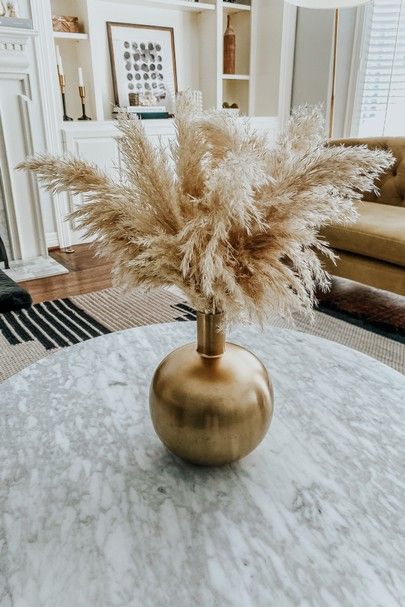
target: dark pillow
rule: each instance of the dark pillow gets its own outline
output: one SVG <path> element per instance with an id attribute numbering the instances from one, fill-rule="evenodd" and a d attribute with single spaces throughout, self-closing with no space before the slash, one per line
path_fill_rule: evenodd
<path id="1" fill-rule="evenodd" d="M 32 306 L 32 299 L 29 293 L 23 288 L 16 283 L 9 277 L 5 273 L 0 270 L 0 313 L 18 310 Z"/>

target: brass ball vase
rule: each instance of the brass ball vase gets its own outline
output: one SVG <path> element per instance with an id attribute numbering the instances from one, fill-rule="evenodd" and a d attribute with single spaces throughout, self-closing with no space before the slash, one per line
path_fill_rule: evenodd
<path id="1" fill-rule="evenodd" d="M 194 464 L 211 466 L 228 464 L 249 454 L 263 440 L 272 419 L 274 398 L 272 384 L 267 370 L 256 356 L 241 346 L 226 342 L 223 327 L 223 314 L 197 313 L 197 345 L 193 343 L 185 345 L 173 351 L 160 363 L 153 376 L 150 391 L 150 410 L 155 431 L 168 450 L 177 456 Z"/>

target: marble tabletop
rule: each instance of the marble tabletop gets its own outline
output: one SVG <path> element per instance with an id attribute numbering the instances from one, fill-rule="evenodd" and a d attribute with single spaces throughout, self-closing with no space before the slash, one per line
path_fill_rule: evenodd
<path id="1" fill-rule="evenodd" d="M 239 328 L 231 332 L 231 340 L 250 348 L 262 358 L 274 380 L 276 400 L 275 413 L 269 433 L 258 449 L 242 461 L 223 468 L 197 468 L 170 456 L 154 433 L 147 408 L 149 383 L 155 366 L 170 349 L 194 338 L 194 322 L 144 327 L 100 337 L 60 352 L 32 366 L 0 385 L 0 607 L 349 607 L 392 607 L 405 605 L 405 378 L 395 371 L 359 353 L 320 338 L 277 328 Z"/>

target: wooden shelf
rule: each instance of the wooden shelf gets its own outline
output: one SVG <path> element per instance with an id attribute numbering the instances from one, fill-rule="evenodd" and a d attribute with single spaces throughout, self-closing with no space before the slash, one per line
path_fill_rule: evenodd
<path id="1" fill-rule="evenodd" d="M 249 81 L 250 77 L 249 75 L 231 74 L 223 74 L 223 76 L 222 76 L 224 80 L 232 80 L 245 81 Z"/>
<path id="2" fill-rule="evenodd" d="M 224 1 L 222 4 L 224 10 L 229 14 L 243 12 L 247 12 L 251 11 L 251 7 L 250 5 L 246 5 L 239 3 L 233 3 Z"/>
<path id="3" fill-rule="evenodd" d="M 139 5 L 162 8 L 177 10 L 194 11 L 194 12 L 211 11 L 215 11 L 215 5 L 205 2 L 193 2 L 185 0 L 113 0 L 116 2 L 135 5 Z M 112 0 L 102 0 L 111 2 Z"/>
<path id="4" fill-rule="evenodd" d="M 84 40 L 88 40 L 88 34 L 84 33 L 79 33 L 59 32 L 55 32 L 54 30 L 53 35 L 55 39 L 61 39 L 77 41 Z"/>

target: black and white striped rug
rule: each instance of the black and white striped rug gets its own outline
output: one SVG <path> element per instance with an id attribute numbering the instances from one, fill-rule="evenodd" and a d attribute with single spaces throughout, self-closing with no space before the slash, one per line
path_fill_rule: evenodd
<path id="1" fill-rule="evenodd" d="M 29 308 L 14 312 L 3 313 L 0 317 L 0 331 L 11 346 L 29 342 L 36 341 L 46 350 L 52 350 L 58 348 L 63 348 L 100 335 L 106 334 L 111 332 L 108 328 L 85 312 L 70 299 L 62 299 L 35 304 Z"/>
<path id="2" fill-rule="evenodd" d="M 149 324 L 179 321 L 195 320 L 195 313 L 179 294 L 165 289 L 160 289 L 147 293 L 138 290 L 127 295 L 118 289 L 114 288 L 88 294 L 36 304 L 27 309 L 0 314 L 0 382 L 27 366 L 59 349 L 71 346 L 83 341 L 116 331 Z M 400 371 L 405 372 L 405 345 L 391 336 L 362 326 L 350 319 L 340 317 L 326 310 L 316 311 L 314 324 L 305 319 L 297 319 L 295 328 L 299 330 L 335 341 L 374 357 Z M 286 322 L 275 316 L 272 322 L 275 326 L 286 327 Z"/>

